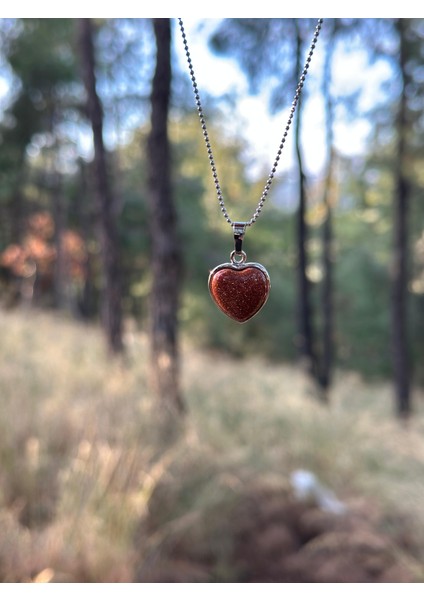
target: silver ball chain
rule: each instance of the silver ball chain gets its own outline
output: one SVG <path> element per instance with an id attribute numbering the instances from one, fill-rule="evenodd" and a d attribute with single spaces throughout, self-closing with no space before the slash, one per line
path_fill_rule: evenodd
<path id="1" fill-rule="evenodd" d="M 271 186 L 294 115 L 306 77 L 314 50 L 322 27 L 323 19 L 318 19 L 314 34 L 304 67 L 299 80 L 291 107 L 288 119 L 282 139 L 278 148 L 277 154 L 263 191 L 256 209 L 251 219 L 245 223 L 245 226 L 251 226 L 259 217 Z M 233 226 L 235 222 L 231 220 L 226 209 L 222 192 L 218 177 L 213 154 L 204 116 L 199 93 L 185 31 L 182 19 L 178 18 L 180 28 L 189 69 L 196 105 L 211 168 L 216 191 L 221 211 L 224 217 L 229 224 Z"/>

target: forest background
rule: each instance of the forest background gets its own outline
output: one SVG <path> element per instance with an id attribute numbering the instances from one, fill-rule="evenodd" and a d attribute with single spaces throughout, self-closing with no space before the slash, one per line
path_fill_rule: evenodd
<path id="1" fill-rule="evenodd" d="M 333 419 L 315 414 L 340 402 L 340 391 L 349 388 L 349 409 L 368 416 L 377 404 L 392 427 L 421 427 L 424 342 L 424 206 L 422 202 L 424 21 L 420 19 L 326 19 L 263 212 L 245 237 L 248 259 L 263 263 L 271 274 L 271 296 L 262 311 L 245 325 L 234 324 L 213 305 L 207 290 L 207 274 L 217 263 L 226 262 L 233 245 L 232 230 L 221 216 L 177 19 L 1 19 L 0 223 L 1 301 L 5 329 L 4 368 L 20 363 L 19 372 L 3 381 L 5 406 L 28 405 L 46 401 L 43 385 L 32 382 L 16 403 L 15 377 L 21 381 L 32 346 L 28 336 L 38 335 L 40 355 L 54 351 L 55 336 L 64 337 L 72 324 L 87 342 L 97 326 L 103 331 L 105 354 L 95 345 L 85 357 L 82 348 L 70 351 L 93 367 L 57 394 L 57 411 L 79 397 L 94 398 L 92 373 L 119 368 L 119 397 L 149 398 L 153 406 L 147 456 L 129 458 L 128 449 L 117 458 L 131 474 L 123 487 L 137 485 L 132 476 L 137 460 L 168 473 L 168 454 L 199 397 L 207 420 L 223 379 L 236 397 L 240 379 L 251 373 L 251 382 L 263 379 L 257 412 L 272 420 L 271 406 L 282 396 L 296 397 L 297 377 L 302 377 L 311 417 L 330 425 Z M 310 19 L 216 19 L 190 23 L 187 32 L 207 127 L 226 206 L 233 220 L 249 220 L 268 181 L 316 23 Z M 83 461 L 105 460 L 94 440 L 81 449 L 82 434 L 75 434 L 59 461 L 44 430 L 16 430 L 15 413 L 3 409 L 3 430 L 15 432 L 2 448 L 6 467 L 4 505 L 20 526 L 40 528 L 57 516 L 58 487 L 74 453 Z M 12 578 L 54 577 L 58 567 L 42 564 L 29 568 L 23 559 Z M 351 474 L 330 475 L 327 459 L 307 464 L 342 489 Z M 231 577 L 222 562 L 223 548 L 217 543 L 212 572 L 215 579 Z M 144 570 L 126 556 L 123 571 L 113 577 L 147 577 Z M 187 374 L 193 366 L 212 387 L 200 392 Z M 98 575 L 77 566 L 75 576 L 106 578 L 103 562 Z M 142 347 L 142 372 L 134 371 L 134 351 Z M 283 394 L 268 369 L 290 382 Z M 199 42 L 215 54 L 205 68 Z M 73 571 L 58 550 L 59 571 Z M 198 564 L 188 577 L 209 578 Z M 98 401 L 108 406 L 102 377 Z M 422 469 L 421 456 L 413 458 L 414 469 Z M 196 366 L 198 352 L 206 358 L 202 368 Z M 43 463 L 53 480 L 43 479 Z M 48 498 L 40 502 L 40 484 Z M 139 505 L 131 517 L 141 519 Z M 232 421 L 228 414 L 221 415 L 226 425 Z M 45 465 L 39 456 L 45 445 Z M 16 471 L 25 472 L 24 485 Z M 127 541 L 129 528 L 120 531 Z M 209 472 L 204 462 L 198 472 Z M 124 392 L 131 379 L 134 389 Z"/>

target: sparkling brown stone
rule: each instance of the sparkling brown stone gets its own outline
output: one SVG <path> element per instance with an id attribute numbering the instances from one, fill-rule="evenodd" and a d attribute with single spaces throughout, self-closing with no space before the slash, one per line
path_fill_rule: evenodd
<path id="1" fill-rule="evenodd" d="M 216 268 L 211 274 L 209 280 L 209 288 L 212 298 L 220 309 L 229 317 L 239 322 L 245 322 L 254 316 L 263 306 L 268 298 L 270 287 L 270 282 L 269 277 L 266 271 L 262 266 L 255 263 L 248 263 L 243 267 L 236 267 L 228 264 Z"/>

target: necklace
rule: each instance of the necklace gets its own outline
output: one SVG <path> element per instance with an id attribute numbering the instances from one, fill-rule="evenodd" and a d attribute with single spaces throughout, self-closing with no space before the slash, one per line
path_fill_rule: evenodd
<path id="1" fill-rule="evenodd" d="M 221 264 L 210 271 L 208 282 L 209 291 L 212 298 L 220 310 L 233 319 L 242 323 L 247 321 L 259 312 L 267 301 L 271 286 L 269 274 L 262 264 L 247 261 L 247 254 L 241 249 L 246 229 L 256 222 L 261 213 L 276 172 L 281 155 L 300 96 L 322 25 L 324 19 L 318 19 L 306 61 L 296 88 L 287 123 L 274 162 L 258 204 L 250 220 L 245 222 L 233 221 L 230 217 L 226 208 L 218 176 L 194 71 L 183 21 L 179 18 L 179 23 L 193 89 L 195 101 L 211 169 L 220 209 L 226 221 L 232 226 L 234 239 L 234 249 L 230 255 L 230 262 Z"/>

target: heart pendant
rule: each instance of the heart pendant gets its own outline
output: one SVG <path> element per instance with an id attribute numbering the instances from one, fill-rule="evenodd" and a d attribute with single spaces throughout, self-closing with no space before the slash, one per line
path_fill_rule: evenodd
<path id="1" fill-rule="evenodd" d="M 208 284 L 211 296 L 221 311 L 231 318 L 241 323 L 245 322 L 257 314 L 267 301 L 271 285 L 268 272 L 263 266 L 257 263 L 233 262 L 220 264 L 210 272 Z"/>

